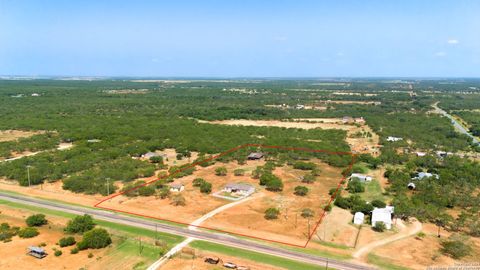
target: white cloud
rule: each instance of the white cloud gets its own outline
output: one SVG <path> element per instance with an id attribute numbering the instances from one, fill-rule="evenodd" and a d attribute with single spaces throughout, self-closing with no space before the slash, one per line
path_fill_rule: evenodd
<path id="1" fill-rule="evenodd" d="M 460 42 L 456 39 L 450 39 L 446 41 L 448 42 L 446 43 L 451 44 L 457 44 Z"/>
<path id="2" fill-rule="evenodd" d="M 443 57 L 447 55 L 447 53 L 442 51 L 438 52 L 437 53 L 436 51 L 435 56 L 439 57 Z"/>

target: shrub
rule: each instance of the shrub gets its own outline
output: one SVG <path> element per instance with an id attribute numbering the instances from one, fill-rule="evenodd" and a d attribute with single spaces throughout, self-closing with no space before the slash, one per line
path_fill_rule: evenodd
<path id="1" fill-rule="evenodd" d="M 186 201 L 184 197 L 180 194 L 174 194 L 176 195 L 172 196 L 171 201 L 172 199 L 172 204 L 175 206 L 184 206 L 186 205 Z"/>
<path id="2" fill-rule="evenodd" d="M 280 211 L 276 208 L 268 208 L 265 212 L 265 216 L 263 217 L 268 220 L 277 219 L 279 214 L 280 214 Z"/>
<path id="3" fill-rule="evenodd" d="M 219 167 L 215 169 L 215 174 L 218 176 L 225 176 L 227 175 L 227 171 L 226 167 Z"/>
<path id="4" fill-rule="evenodd" d="M 304 183 L 312 183 L 316 181 L 316 177 L 312 174 L 307 174 L 303 176 L 302 181 Z"/>
<path id="5" fill-rule="evenodd" d="M 353 179 L 348 183 L 347 188 L 347 190 L 351 193 L 360 193 L 365 191 L 365 187 L 364 187 L 363 183 L 362 183 L 357 179 Z"/>
<path id="6" fill-rule="evenodd" d="M 203 193 L 209 194 L 211 192 L 212 188 L 212 184 L 208 182 L 204 182 L 200 187 L 200 191 Z"/>
<path id="7" fill-rule="evenodd" d="M 61 250 L 57 250 L 53 253 L 55 254 L 53 255 L 57 257 L 62 255 L 62 251 Z"/>
<path id="8" fill-rule="evenodd" d="M 275 176 L 271 179 L 271 180 L 266 183 L 266 189 L 270 191 L 282 191 L 283 189 L 283 183 L 281 179 Z"/>
<path id="9" fill-rule="evenodd" d="M 294 194 L 298 196 L 306 196 L 308 194 L 309 190 L 307 187 L 303 186 L 296 186 L 294 190 Z"/>
<path id="10" fill-rule="evenodd" d="M 89 253 L 88 256 L 88 258 L 93 258 L 94 255 L 91 253 Z"/>
<path id="11" fill-rule="evenodd" d="M 162 199 L 168 198 L 167 197 L 170 195 L 171 191 L 170 193 L 170 188 L 167 186 L 162 187 L 159 191 L 158 194 L 158 196 Z"/>
<path id="12" fill-rule="evenodd" d="M 449 240 L 442 241 L 441 246 L 442 246 L 440 250 L 443 254 L 447 255 L 455 259 L 459 259 L 468 255 L 471 253 L 472 249 L 465 240 L 457 236 L 453 236 L 448 239 Z"/>
<path id="13" fill-rule="evenodd" d="M 142 196 L 151 196 L 155 194 L 155 187 L 151 185 L 146 185 L 148 186 L 143 186 L 137 189 L 139 195 Z"/>
<path id="14" fill-rule="evenodd" d="M 373 230 L 379 232 L 384 232 L 386 230 L 386 226 L 384 222 L 380 221 L 378 221 L 376 222 L 374 227 L 372 227 Z"/>
<path id="15" fill-rule="evenodd" d="M 195 178 L 192 183 L 194 187 L 199 187 L 206 181 L 202 178 Z"/>
<path id="16" fill-rule="evenodd" d="M 338 195 L 335 200 L 334 205 L 335 205 L 343 209 L 349 209 L 351 206 L 350 202 L 347 198 L 341 197 L 343 196 Z"/>
<path id="17" fill-rule="evenodd" d="M 48 222 L 45 217 L 45 215 L 41 214 L 35 214 L 28 217 L 27 216 L 26 223 L 29 227 L 40 226 L 47 224 Z"/>
<path id="18" fill-rule="evenodd" d="M 295 169 L 306 170 L 312 170 L 316 168 L 316 165 L 314 163 L 310 162 L 308 162 L 298 161 L 293 164 L 293 168 Z"/>
<path id="19" fill-rule="evenodd" d="M 69 221 L 66 228 L 65 229 L 66 232 L 71 233 L 82 233 L 90 230 L 94 228 L 95 224 L 92 217 L 86 214 L 82 216 L 77 216 L 73 219 Z"/>
<path id="20" fill-rule="evenodd" d="M 59 246 L 62 247 L 70 246 L 75 244 L 76 242 L 75 238 L 71 236 L 67 237 L 65 237 L 60 239 L 59 242 Z"/>
<path id="21" fill-rule="evenodd" d="M 303 218 L 307 218 L 315 216 L 314 215 L 314 211 L 308 208 L 306 208 L 302 210 L 301 215 Z"/>
<path id="22" fill-rule="evenodd" d="M 163 164 L 163 157 L 159 156 L 154 156 L 149 158 L 150 162 L 155 163 Z"/>
<path id="23" fill-rule="evenodd" d="M 237 176 L 241 176 L 245 175 L 245 170 L 241 169 L 238 169 L 234 170 L 234 175 Z"/>
<path id="24" fill-rule="evenodd" d="M 12 227 L 7 223 L 4 223 L 0 224 L 0 241 L 7 242 L 11 241 L 11 238 L 16 235 L 18 234 L 19 228 L 20 227 Z"/>
<path id="25" fill-rule="evenodd" d="M 82 239 L 77 245 L 78 249 L 81 250 L 92 248 L 93 249 L 97 249 L 105 247 L 111 244 L 112 242 L 111 238 L 109 234 L 105 229 L 101 228 L 95 228 L 93 229 L 88 231 L 84 234 Z"/>
<path id="26" fill-rule="evenodd" d="M 386 207 L 386 203 L 384 201 L 376 199 L 377 200 L 373 200 L 371 203 L 371 205 L 378 208 L 382 208 Z"/>
<path id="27" fill-rule="evenodd" d="M 71 249 L 70 253 L 73 254 L 77 254 L 79 251 L 80 250 L 76 247 L 72 248 L 74 249 Z"/>
<path id="28" fill-rule="evenodd" d="M 25 227 L 27 228 L 23 228 L 18 231 L 18 236 L 22 238 L 31 238 L 36 236 L 40 234 L 39 233 L 37 229 L 32 227 Z"/>

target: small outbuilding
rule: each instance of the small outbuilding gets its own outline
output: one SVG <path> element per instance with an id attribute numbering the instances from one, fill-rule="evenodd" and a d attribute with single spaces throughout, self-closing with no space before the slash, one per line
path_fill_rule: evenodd
<path id="1" fill-rule="evenodd" d="M 388 230 L 392 228 L 392 215 L 394 212 L 394 207 L 392 206 L 387 206 L 384 208 L 376 208 L 372 211 L 372 215 L 371 220 L 372 227 L 376 227 L 377 222 L 383 222 Z"/>
<path id="2" fill-rule="evenodd" d="M 426 178 L 432 178 L 432 177 L 436 179 L 439 179 L 439 175 L 437 174 L 430 173 L 426 172 L 419 172 L 416 177 L 413 177 L 412 180 L 422 180 Z"/>
<path id="3" fill-rule="evenodd" d="M 29 246 L 28 249 L 27 254 L 36 258 L 41 259 L 42 259 L 48 255 L 43 248 L 42 248 L 35 246 Z"/>
<path id="4" fill-rule="evenodd" d="M 352 175 L 351 173 L 350 180 L 357 179 L 361 182 L 368 182 L 372 181 L 372 177 L 370 176 L 365 175 L 357 173 L 353 173 Z"/>
<path id="5" fill-rule="evenodd" d="M 409 189 L 412 190 L 416 189 L 416 187 L 415 183 L 411 182 L 407 185 L 408 190 Z"/>
<path id="6" fill-rule="evenodd" d="M 400 137 L 388 136 L 387 139 L 387 141 L 391 142 L 395 142 L 403 140 L 404 139 Z"/>
<path id="7" fill-rule="evenodd" d="M 364 217 L 365 217 L 364 213 L 360 212 L 357 212 L 354 214 L 353 223 L 357 225 L 362 225 L 364 221 Z"/>
<path id="8" fill-rule="evenodd" d="M 184 185 L 181 183 L 174 183 L 170 184 L 170 191 L 173 192 L 180 192 L 184 190 Z"/>
<path id="9" fill-rule="evenodd" d="M 143 153 L 142 157 L 148 159 L 149 159 L 153 157 L 161 156 L 161 154 L 154 152 L 148 152 L 144 154 Z"/>
<path id="10" fill-rule="evenodd" d="M 258 160 L 262 158 L 263 158 L 264 154 L 260 152 L 253 152 L 251 153 L 247 156 L 248 161 L 249 160 Z"/>

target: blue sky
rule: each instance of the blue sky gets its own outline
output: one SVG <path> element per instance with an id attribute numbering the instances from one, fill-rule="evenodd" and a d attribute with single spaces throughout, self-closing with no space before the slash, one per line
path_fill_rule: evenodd
<path id="1" fill-rule="evenodd" d="M 159 76 L 266 77 L 397 76 L 432 77 L 480 77 L 480 1 L 428 1 L 343 1 L 339 0 L 325 1 L 270 1 L 264 0 L 180 1 L 44 1 L 0 0 L 0 75 Z"/>

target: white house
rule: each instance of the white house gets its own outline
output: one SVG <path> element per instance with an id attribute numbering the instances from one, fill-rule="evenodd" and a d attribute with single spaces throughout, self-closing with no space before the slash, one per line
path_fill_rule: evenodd
<path id="1" fill-rule="evenodd" d="M 364 213 L 360 212 L 357 212 L 354 214 L 353 223 L 357 225 L 362 225 L 364 221 L 364 215 L 365 217 Z"/>
<path id="2" fill-rule="evenodd" d="M 251 194 L 255 191 L 255 188 L 252 186 L 247 184 L 237 183 L 228 183 L 223 189 L 223 191 L 231 193 L 233 193 L 244 196 L 247 196 Z"/>
<path id="3" fill-rule="evenodd" d="M 421 180 L 425 178 L 429 178 L 434 177 L 435 179 L 439 179 L 439 175 L 438 174 L 434 174 L 426 172 L 419 172 L 416 177 L 413 177 L 412 180 Z"/>
<path id="4" fill-rule="evenodd" d="M 351 180 L 355 178 L 359 180 L 361 182 L 368 182 L 372 181 L 372 177 L 370 176 L 365 175 L 357 173 L 352 173 L 350 177 L 350 181 Z"/>
<path id="5" fill-rule="evenodd" d="M 403 140 L 403 138 L 391 136 L 388 136 L 387 139 L 387 141 L 391 142 L 395 142 Z"/>
<path id="6" fill-rule="evenodd" d="M 426 156 L 426 153 L 424 152 L 416 152 L 416 154 L 418 157 L 422 157 Z"/>
<path id="7" fill-rule="evenodd" d="M 181 183 L 174 183 L 170 184 L 170 191 L 173 192 L 180 192 L 184 190 L 184 185 Z"/>
<path id="8" fill-rule="evenodd" d="M 394 207 L 392 206 L 387 206 L 384 208 L 376 208 L 372 211 L 372 215 L 371 220 L 372 227 L 375 227 L 377 222 L 383 222 L 388 230 L 392 228 L 392 215 L 394 211 Z"/>

